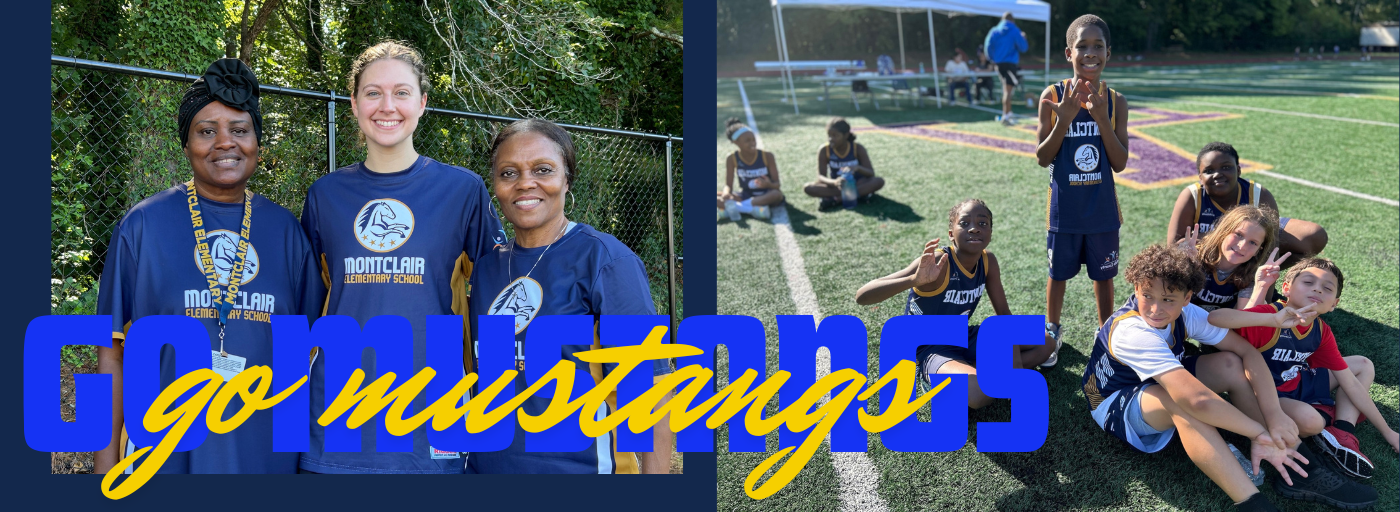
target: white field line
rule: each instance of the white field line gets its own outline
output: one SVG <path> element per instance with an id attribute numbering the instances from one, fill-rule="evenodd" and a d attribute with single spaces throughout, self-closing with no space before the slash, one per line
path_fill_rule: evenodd
<path id="1" fill-rule="evenodd" d="M 759 134 L 757 126 L 743 85 L 741 80 L 736 80 L 746 116 L 747 120 L 747 124 L 755 134 L 756 143 L 759 147 L 763 147 L 762 140 Z"/>
<path id="2" fill-rule="evenodd" d="M 840 488 L 838 494 L 841 510 L 886 512 L 889 506 L 878 494 L 879 474 L 864 451 L 858 452 L 832 452 L 833 466 L 837 473 Z M 789 285 L 790 295 L 799 315 L 811 315 L 817 322 L 822 317 L 806 272 L 800 249 L 795 239 L 785 206 L 781 204 L 773 208 L 772 222 L 785 277 Z M 829 350 L 823 346 L 817 351 L 815 364 L 816 376 L 818 380 L 830 373 L 831 360 Z M 750 128 L 759 136 L 758 129 L 741 82 L 739 88 Z M 825 441 L 830 447 L 830 435 Z M 829 393 L 821 402 L 829 400 Z"/>
<path id="3" fill-rule="evenodd" d="M 1280 110 L 1238 105 L 1191 100 L 1186 100 L 1135 95 L 1125 95 L 1125 98 L 1158 101 L 1188 103 L 1227 108 L 1262 112 L 1276 114 L 1355 123 L 1400 128 L 1400 123 L 1395 123 L 1349 118 Z"/>
<path id="4" fill-rule="evenodd" d="M 839 495 L 841 511 L 887 511 L 889 506 L 878 494 L 880 474 L 873 465 L 865 452 L 832 452 L 833 465 L 840 484 Z M 789 286 L 791 297 L 799 315 L 812 315 L 819 323 L 821 315 L 805 269 L 805 265 L 793 233 L 785 206 L 779 205 L 773 209 L 773 225 L 784 272 Z M 816 353 L 816 379 L 819 380 L 830 373 L 831 359 L 829 350 L 822 346 Z M 830 434 L 825 440 L 830 447 Z M 829 400 L 829 394 L 821 402 Z"/>
<path id="5" fill-rule="evenodd" d="M 1377 202 L 1391 206 L 1400 207 L 1400 201 L 1379 197 L 1322 184 L 1265 170 L 1255 171 L 1256 174 L 1288 181 L 1319 189 Z"/>

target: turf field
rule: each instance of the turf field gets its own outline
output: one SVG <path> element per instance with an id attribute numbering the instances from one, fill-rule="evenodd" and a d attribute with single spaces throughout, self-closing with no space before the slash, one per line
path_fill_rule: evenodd
<path id="1" fill-rule="evenodd" d="M 1366 62 L 1331 61 L 1184 67 L 1107 68 L 1104 79 L 1128 97 L 1132 135 L 1130 169 L 1116 177 L 1123 218 L 1120 270 L 1143 246 L 1164 239 L 1171 208 L 1184 183 L 1194 179 L 1194 154 L 1209 140 L 1232 142 L 1247 162 L 1246 172 L 1274 193 L 1284 215 L 1318 222 L 1331 237 L 1323 255 L 1334 259 L 1348 277 L 1339 308 L 1326 316 L 1344 355 L 1361 354 L 1373 359 L 1379 374 L 1371 395 L 1394 428 L 1397 423 L 1397 341 L 1400 337 L 1400 210 L 1394 201 L 1400 196 L 1400 114 L 1399 63 L 1391 59 Z M 1046 173 L 1033 159 L 1034 127 L 1002 127 L 987 112 L 964 107 L 894 107 L 887 94 L 877 92 L 883 110 L 875 110 L 864 96 L 858 113 L 844 88 L 833 86 L 832 114 L 847 117 L 888 186 L 854 211 L 822 211 L 800 188 L 813 177 L 827 119 L 820 83 L 798 80 L 801 115 L 795 115 L 775 79 L 743 79 L 742 86 L 760 137 L 760 147 L 775 154 L 788 204 L 791 243 L 781 252 L 789 227 L 751 219 L 717 221 L 719 314 L 752 315 L 766 322 L 769 339 L 769 373 L 777 370 L 775 315 L 815 311 L 821 316 L 854 315 L 864 320 L 870 336 L 870 375 L 876 374 L 880 325 L 902 311 L 903 296 L 867 308 L 852 299 L 859 285 L 908 265 L 928 239 L 947 234 L 947 210 L 961 198 L 980 197 L 996 215 L 991 251 L 998 255 L 1011 311 L 1016 314 L 1044 314 Z M 1082 272 L 1067 287 L 1062 324 L 1065 341 L 1057 368 L 1042 372 L 1050 388 L 1050 427 L 1046 444 L 1033 454 L 976 453 L 974 426 L 967 447 L 952 453 L 896 453 L 870 435 L 867 466 L 839 463 L 828 450 L 820 452 L 790 486 L 767 500 L 755 503 L 742 492 L 744 478 L 767 454 L 723 453 L 727 438 L 722 433 L 718 476 L 719 509 L 832 510 L 875 503 L 893 510 L 1032 510 L 1093 509 L 1136 510 L 1215 510 L 1230 507 L 1229 499 L 1190 463 L 1177 440 L 1160 454 L 1142 455 L 1098 429 L 1088 414 L 1079 384 L 1097 325 L 1090 282 Z M 1364 423 L 1359 430 L 1363 451 L 1376 463 L 1377 510 L 1400 509 L 1398 459 L 1375 429 Z M 717 81 L 717 188 L 723 185 L 724 158 L 736 149 L 722 134 L 727 117 L 747 118 L 736 79 Z M 1010 407 L 1004 401 L 971 414 L 971 421 L 1008 421 Z M 1262 492 L 1285 510 L 1323 510 L 1319 506 L 1283 499 L 1266 483 Z M 794 258 L 801 258 L 810 292 L 790 274 Z M 1119 273 L 1115 303 L 1122 304 L 1131 292 Z M 981 321 L 993 308 L 983 303 L 973 321 Z M 1038 95 L 1043 80 L 1035 76 L 1030 92 Z M 1227 433 L 1227 439 L 1245 447 L 1244 439 Z M 1017 113 L 1033 116 L 1022 101 Z"/>

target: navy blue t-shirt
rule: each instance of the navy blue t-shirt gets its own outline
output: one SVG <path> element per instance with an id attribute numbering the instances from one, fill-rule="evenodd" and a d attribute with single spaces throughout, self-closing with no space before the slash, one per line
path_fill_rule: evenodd
<path id="1" fill-rule="evenodd" d="M 592 315 L 596 318 L 600 315 L 656 315 L 644 265 L 637 255 L 614 237 L 584 224 L 574 224 L 559 240 L 548 246 L 522 248 L 512 241 L 481 259 L 472 277 L 474 293 L 471 298 L 472 313 L 516 316 L 517 392 L 527 389 L 524 344 L 529 323 L 536 317 L 546 315 Z M 619 461 L 612 432 L 596 438 L 590 448 L 579 452 L 525 452 L 525 430 L 517 424 L 514 440 L 509 448 L 503 451 L 470 453 L 471 472 L 496 474 L 557 473 L 588 474 L 626 472 L 636 467 L 635 459 Z M 590 350 L 591 346 L 564 346 L 563 357 L 577 365 L 577 369 L 592 380 L 590 366 L 577 358 L 574 353 Z M 521 409 L 532 415 L 543 414 L 552 398 L 536 394 L 524 402 Z M 669 362 L 655 359 L 652 365 L 653 376 L 670 374 Z M 604 376 L 617 366 L 610 363 L 600 368 Z M 596 411 L 600 417 L 613 411 Z M 473 341 L 478 339 L 473 321 Z"/>
<path id="2" fill-rule="evenodd" d="M 1055 233 L 1088 234 L 1118 231 L 1123 221 L 1116 196 L 1113 173 L 1103 142 L 1103 137 L 1113 137 L 1117 114 L 1115 102 L 1110 100 L 1108 107 L 1110 126 L 1100 127 L 1086 108 L 1081 108 L 1073 120 L 1049 169 L 1051 176 L 1047 203 L 1047 230 Z M 1059 102 L 1072 80 L 1067 79 L 1053 85 L 1052 101 Z M 1110 87 L 1107 94 L 1108 98 L 1116 98 L 1116 93 Z"/>
<path id="3" fill-rule="evenodd" d="M 353 316 L 362 326 L 372 317 L 398 314 L 412 324 L 414 372 L 421 370 L 426 364 L 425 329 L 427 315 L 466 315 L 467 279 L 474 263 L 506 239 L 492 207 L 483 179 L 471 171 L 420 156 L 406 171 L 374 173 L 360 163 L 340 169 L 317 180 L 309 189 L 301 221 L 329 281 L 329 294 L 325 303 L 325 314 Z M 321 473 L 461 474 L 464 462 L 457 453 L 433 452 L 427 440 L 425 424 L 413 432 L 413 452 L 376 452 L 376 434 L 384 412 L 360 428 L 362 452 L 324 452 L 324 428 L 313 421 L 311 451 L 301 455 L 301 468 Z M 324 357 L 317 357 L 310 373 L 312 420 L 318 419 L 325 409 Z M 377 376 L 374 357 L 365 355 L 361 362 L 368 383 Z M 423 396 L 414 402 L 416 412 L 426 406 Z M 329 390 L 333 397 L 341 390 Z"/>
<path id="4" fill-rule="evenodd" d="M 148 197 L 130 210 L 114 231 L 100 285 L 98 315 L 112 315 L 114 338 L 123 339 L 132 321 L 151 315 L 182 315 L 198 318 L 209 331 L 211 351 L 219 350 L 219 328 L 206 279 L 198 259 L 185 183 Z M 318 315 L 324 290 L 311 248 L 294 215 L 261 195 L 253 195 L 249 245 L 239 291 L 226 326 L 224 348 L 229 354 L 246 358 L 245 368 L 260 365 L 272 367 L 273 355 L 270 315 Z M 192 451 L 172 454 L 159 473 L 296 473 L 297 453 L 272 451 L 272 411 L 256 412 L 238 428 L 227 434 L 210 433 L 202 445 Z M 210 249 L 222 291 L 227 289 L 244 213 L 244 203 L 222 203 L 202 198 L 198 199 Z M 175 381 L 175 351 L 168 345 L 161 350 L 161 389 Z M 241 410 L 243 401 L 235 396 L 228 411 Z"/>

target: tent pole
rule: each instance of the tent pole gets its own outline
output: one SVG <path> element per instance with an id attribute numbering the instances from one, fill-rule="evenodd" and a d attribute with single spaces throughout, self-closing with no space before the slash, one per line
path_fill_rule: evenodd
<path id="1" fill-rule="evenodd" d="M 905 61 L 905 53 L 904 42 L 902 34 L 902 12 L 896 9 L 897 19 L 897 23 L 900 45 L 900 70 L 907 69 Z"/>
<path id="2" fill-rule="evenodd" d="M 780 36 L 779 21 L 777 15 L 777 8 L 775 3 L 772 9 L 772 14 L 775 38 L 775 47 L 778 53 L 779 61 L 785 61 L 782 45 L 782 40 Z M 785 99 L 788 95 L 788 84 L 784 71 L 780 68 L 779 73 L 780 82 L 782 85 Z"/>
<path id="3" fill-rule="evenodd" d="M 931 61 L 934 78 L 934 84 L 936 99 L 936 103 L 941 109 L 941 81 L 938 76 L 938 71 L 936 51 L 936 45 L 934 41 L 934 28 L 931 8 L 927 12 L 928 25 L 930 33 L 929 34 L 931 49 L 932 63 Z"/>
<path id="4" fill-rule="evenodd" d="M 1045 77 L 1044 75 L 1045 84 L 1048 88 L 1049 82 L 1050 63 L 1049 61 L 1051 41 L 1050 37 L 1051 31 L 1051 8 L 1047 2 L 1047 15 L 1045 39 Z"/>
<path id="5" fill-rule="evenodd" d="M 792 99 L 795 114 L 800 114 L 797 103 L 795 87 L 789 63 L 789 56 L 783 24 L 781 5 L 777 5 L 776 13 L 778 18 L 779 36 L 781 41 L 784 66 L 787 77 L 792 93 Z"/>

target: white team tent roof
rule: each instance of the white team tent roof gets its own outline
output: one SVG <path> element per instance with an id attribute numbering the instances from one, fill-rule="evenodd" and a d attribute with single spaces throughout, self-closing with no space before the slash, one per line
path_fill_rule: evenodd
<path id="1" fill-rule="evenodd" d="M 999 17 L 1009 11 L 1016 20 L 1043 22 L 1047 24 L 1046 37 L 1045 79 L 1048 86 L 1049 68 L 1050 24 L 1050 4 L 1040 0 L 769 0 L 773 10 L 781 61 L 789 62 L 782 14 L 783 8 L 814 8 L 836 10 L 871 8 L 896 12 L 898 18 L 902 13 L 924 11 L 928 14 L 933 71 L 936 77 L 938 70 L 938 62 L 933 37 L 933 12 L 949 16 L 962 15 L 982 15 Z M 784 72 L 787 85 L 793 90 L 792 98 L 795 111 L 797 110 L 795 90 L 789 69 Z M 935 92 L 941 107 L 941 92 L 939 88 L 939 80 L 935 79 Z M 901 58 L 903 62 L 903 52 L 902 23 L 898 28 L 900 32 Z"/>
<path id="2" fill-rule="evenodd" d="M 1050 7 L 1048 3 L 1038 0 L 770 0 L 771 5 L 790 9 L 794 8 L 805 7 L 840 10 L 845 9 L 872 8 L 892 11 L 917 12 L 930 10 L 947 15 L 956 15 L 960 14 L 973 15 L 1001 16 L 1004 12 L 1011 12 L 1016 19 L 1021 20 L 1044 22 L 1048 21 L 1050 16 Z"/>

